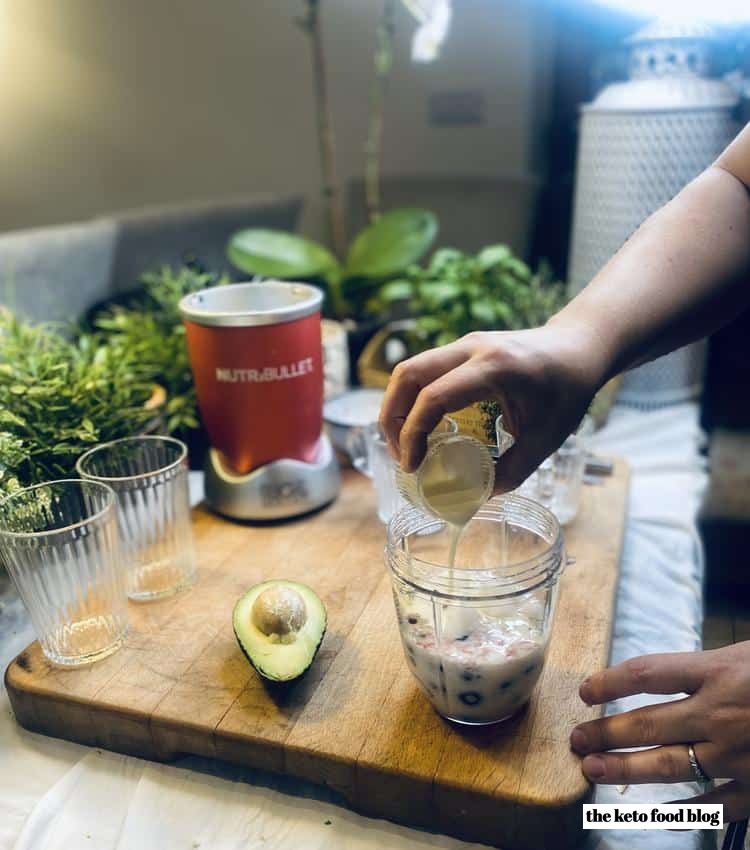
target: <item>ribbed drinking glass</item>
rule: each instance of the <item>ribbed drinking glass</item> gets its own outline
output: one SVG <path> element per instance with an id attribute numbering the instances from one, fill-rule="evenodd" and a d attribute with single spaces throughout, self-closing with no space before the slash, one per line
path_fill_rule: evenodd
<path id="1" fill-rule="evenodd" d="M 20 490 L 0 501 L 0 561 L 6 566 L 29 613 L 44 654 L 55 664 L 70 666 L 88 663 L 106 657 L 122 644 L 128 628 L 127 603 L 117 528 L 115 495 L 109 487 L 96 482 L 72 480 L 53 481 Z"/>
<path id="2" fill-rule="evenodd" d="M 118 521 L 128 580 L 128 596 L 135 600 L 147 600 L 169 595 L 191 585 L 196 577 L 196 560 L 191 528 L 188 481 L 187 448 L 180 440 L 160 436 L 144 436 L 117 440 L 94 448 L 79 458 L 76 468 L 82 477 L 107 484 L 115 491 L 118 502 Z"/>

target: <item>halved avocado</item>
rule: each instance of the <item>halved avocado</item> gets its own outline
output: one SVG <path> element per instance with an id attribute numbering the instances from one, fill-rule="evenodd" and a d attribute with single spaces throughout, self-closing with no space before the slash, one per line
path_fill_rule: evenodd
<path id="1" fill-rule="evenodd" d="M 233 626 L 238 643 L 250 662 L 262 677 L 277 682 L 287 682 L 301 676 L 311 665 L 325 633 L 327 622 L 326 610 L 318 596 L 308 587 L 300 583 L 280 580 L 270 580 L 254 586 L 237 601 L 233 614 Z"/>

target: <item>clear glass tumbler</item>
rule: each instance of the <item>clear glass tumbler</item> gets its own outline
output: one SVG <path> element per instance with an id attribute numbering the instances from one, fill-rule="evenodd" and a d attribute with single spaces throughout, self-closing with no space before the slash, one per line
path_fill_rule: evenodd
<path id="1" fill-rule="evenodd" d="M 52 663 L 68 666 L 85 664 L 108 656 L 122 644 L 128 628 L 127 603 L 117 528 L 115 495 L 109 487 L 92 481 L 58 480 L 19 490 L 0 502 L 0 561 L 5 564 L 29 613 L 44 654 Z"/>
<path id="2" fill-rule="evenodd" d="M 95 447 L 80 457 L 75 467 L 82 477 L 108 484 L 117 494 L 119 528 L 128 578 L 128 596 L 135 600 L 146 600 L 166 596 L 192 585 L 197 574 L 189 505 L 187 448 L 180 440 L 161 436 L 142 436 L 121 439 Z"/>
<path id="3" fill-rule="evenodd" d="M 399 511 L 388 524 L 385 558 L 390 570 L 400 632 L 407 663 L 435 710 L 447 719 L 463 724 L 482 725 L 499 722 L 516 713 L 529 699 L 542 671 L 556 602 L 557 584 L 564 562 L 563 541 L 558 521 L 548 509 L 516 494 L 492 498 L 466 526 L 458 544 L 456 564 L 452 570 L 447 565 L 451 534 L 444 523 L 411 506 Z"/>
<path id="4" fill-rule="evenodd" d="M 354 468 L 371 479 L 376 489 L 378 518 L 386 524 L 393 514 L 403 506 L 404 502 L 397 488 L 395 478 L 395 463 L 388 450 L 387 443 L 380 430 L 378 423 L 374 422 L 352 431 L 347 440 L 347 446 Z"/>
<path id="5" fill-rule="evenodd" d="M 557 451 L 542 463 L 532 476 L 517 491 L 550 508 L 562 525 L 567 525 L 575 519 L 580 507 L 587 452 L 588 439 L 593 432 L 593 420 L 587 414 L 582 421 L 578 429 L 566 439 Z"/>

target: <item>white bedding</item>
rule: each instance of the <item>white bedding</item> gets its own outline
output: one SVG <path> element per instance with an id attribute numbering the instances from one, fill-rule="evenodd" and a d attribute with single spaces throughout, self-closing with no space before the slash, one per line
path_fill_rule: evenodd
<path id="1" fill-rule="evenodd" d="M 357 815 L 338 805 L 324 789 L 200 759 L 184 759 L 176 766 L 155 764 L 27 733 L 15 725 L 5 691 L 0 689 L 0 850 L 245 850 L 262 847 L 274 850 L 411 850 L 434 848 L 468 849 L 476 846 Z M 700 647 L 702 558 L 693 522 L 706 474 L 698 453 L 701 439 L 695 405 L 681 405 L 651 414 L 616 408 L 608 426 L 596 438 L 596 450 L 628 457 L 633 469 L 629 523 L 624 548 L 613 645 L 613 661 L 649 651 L 691 650 Z M 713 845 L 710 834 L 629 831 L 595 833 L 590 840 L 600 850 L 686 850 Z M 32 633 L 13 591 L 0 580 L 0 661 L 3 666 L 32 639 Z M 693 787 L 633 787 L 622 795 L 615 789 L 599 789 L 598 800 L 655 801 L 695 792 Z"/>
<path id="2" fill-rule="evenodd" d="M 682 405 L 647 413 L 617 407 L 607 427 L 593 438 L 596 452 L 624 455 L 631 464 L 632 476 L 628 523 L 623 551 L 611 656 L 612 663 L 650 652 L 690 651 L 701 648 L 703 556 L 694 521 L 706 483 L 705 464 L 699 453 L 704 439 L 698 424 L 698 411 L 694 405 Z M 715 832 L 606 831 L 593 834 L 591 845 L 599 850 L 677 850 L 715 847 Z M 623 794 L 615 787 L 599 786 L 595 799 L 600 802 L 661 802 L 695 795 L 700 789 L 693 782 L 674 785 L 630 786 Z M 610 713 L 669 698 L 651 696 L 631 697 L 609 705 L 606 710 Z"/>

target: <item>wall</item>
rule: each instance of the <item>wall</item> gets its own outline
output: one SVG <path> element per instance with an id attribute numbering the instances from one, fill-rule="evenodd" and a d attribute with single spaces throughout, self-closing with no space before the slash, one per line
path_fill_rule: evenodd
<path id="1" fill-rule="evenodd" d="M 0 230 L 71 220 L 143 204 L 215 197 L 255 191 L 299 192 L 309 197 L 303 227 L 312 234 L 321 234 L 317 153 L 306 38 L 291 22 L 303 5 L 297 0 L 0 0 Z M 439 62 L 417 67 L 409 61 L 409 38 L 414 26 L 402 8 L 398 14 L 399 42 L 387 108 L 384 169 L 387 174 L 448 174 L 481 175 L 524 172 L 533 167 L 545 85 L 549 36 L 536 0 L 455 0 L 454 26 Z M 370 0 L 326 0 L 323 4 L 342 175 L 345 179 L 361 173 L 375 19 L 381 3 Z M 432 91 L 480 88 L 486 99 L 486 122 L 482 127 L 429 127 L 426 97 Z"/>

